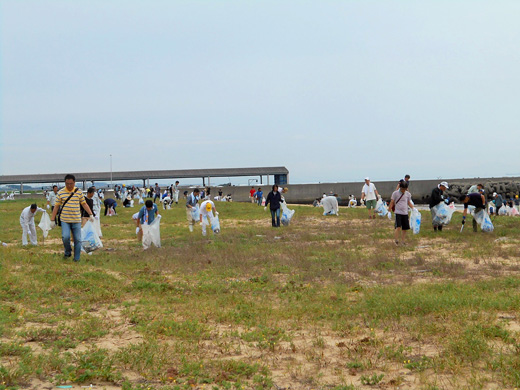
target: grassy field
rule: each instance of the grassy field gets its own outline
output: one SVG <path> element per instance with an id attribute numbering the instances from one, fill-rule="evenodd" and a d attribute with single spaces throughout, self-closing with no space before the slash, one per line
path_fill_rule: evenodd
<path id="1" fill-rule="evenodd" d="M 459 233 L 461 214 L 455 214 L 451 225 L 440 234 L 432 231 L 429 212 L 423 212 L 422 232 L 416 236 L 409 235 L 408 246 L 395 247 L 391 220 L 368 220 L 364 209 L 341 209 L 340 216 L 323 217 L 320 209 L 298 205 L 291 226 L 271 229 L 268 213 L 253 204 L 217 203 L 223 232 L 217 236 L 202 237 L 199 225 L 190 235 L 183 206 L 161 211 L 162 248 L 143 251 L 135 236 L 135 227 L 130 217 L 137 209 L 121 209 L 116 217 L 102 217 L 104 248 L 76 263 L 63 259 L 60 230 L 54 229 L 44 244 L 38 228 L 39 247 L 21 247 L 20 211 L 32 200 L 0 202 L 0 239 L 10 245 L 0 248 L 0 389 L 30 388 L 39 389 L 68 385 L 78 389 L 91 384 L 99 389 L 374 389 L 513 389 L 520 386 L 520 269 L 519 264 L 520 218 L 497 217 L 493 234 L 471 232 L 471 220 L 465 232 Z"/>

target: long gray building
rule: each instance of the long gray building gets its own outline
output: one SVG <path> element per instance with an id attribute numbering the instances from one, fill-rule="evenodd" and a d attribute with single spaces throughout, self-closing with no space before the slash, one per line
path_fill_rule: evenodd
<path id="1" fill-rule="evenodd" d="M 85 172 L 81 173 L 69 172 L 75 175 L 77 182 L 83 182 L 83 188 L 87 182 L 105 181 L 103 182 L 122 181 L 135 181 L 142 180 L 143 186 L 147 185 L 148 180 L 164 179 L 202 178 L 204 185 L 211 184 L 211 178 L 228 177 L 258 177 L 261 184 L 265 176 L 268 185 L 270 176 L 274 176 L 274 183 L 282 185 L 288 184 L 289 170 L 284 167 L 254 167 L 250 168 L 222 168 L 177 170 L 124 171 L 112 172 Z M 56 173 L 52 174 L 7 175 L 0 175 L 0 185 L 21 185 L 21 190 L 23 193 L 23 184 L 42 183 L 63 183 L 64 179 L 65 173 Z"/>

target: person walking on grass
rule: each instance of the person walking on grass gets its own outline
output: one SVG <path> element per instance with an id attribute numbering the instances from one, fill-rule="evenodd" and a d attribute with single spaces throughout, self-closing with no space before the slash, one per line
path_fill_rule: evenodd
<path id="1" fill-rule="evenodd" d="M 397 185 L 396 189 L 395 189 L 396 191 L 400 189 L 399 188 L 400 183 L 404 181 L 408 183 L 408 187 L 410 184 L 410 175 L 406 174 L 404 178 L 405 179 L 400 179 L 400 180 Z"/>
<path id="2" fill-rule="evenodd" d="M 31 244 L 35 246 L 37 245 L 37 236 L 35 224 L 34 219 L 36 212 L 46 212 L 43 208 L 38 207 L 37 204 L 32 204 L 24 208 L 20 216 L 20 224 L 22 228 L 22 245 L 24 246 L 28 245 L 27 236 L 28 234 Z"/>
<path id="3" fill-rule="evenodd" d="M 375 209 L 379 195 L 375 186 L 372 182 L 371 184 L 369 177 L 365 177 L 365 183 L 362 189 L 361 197 L 361 201 L 365 201 L 366 208 L 368 209 L 369 219 L 376 219 L 375 213 Z"/>
<path id="4" fill-rule="evenodd" d="M 255 203 L 255 195 L 256 191 L 254 187 L 255 186 L 252 186 L 249 192 L 250 193 L 250 197 L 251 203 Z"/>
<path id="5" fill-rule="evenodd" d="M 430 198 L 429 207 L 432 214 L 432 221 L 434 220 L 434 214 L 433 216 L 434 211 L 432 209 L 436 206 L 444 201 L 444 193 L 449 187 L 447 182 L 443 181 L 436 187 L 432 191 Z M 432 222 L 434 231 L 437 232 L 437 231 L 442 232 L 443 224 L 436 224 Z"/>
<path id="6" fill-rule="evenodd" d="M 462 220 L 462 225 L 466 224 L 465 223 L 469 205 L 475 207 L 474 214 L 475 215 L 486 208 L 486 201 L 485 197 L 483 193 L 473 193 L 465 195 L 464 194 L 460 196 L 459 200 L 464 204 L 464 208 Z M 473 227 L 473 231 L 477 233 L 477 222 L 474 217 L 472 223 Z"/>
<path id="7" fill-rule="evenodd" d="M 51 217 L 51 228 L 56 225 L 55 220 L 59 210 L 59 217 L 61 222 L 62 234 L 62 239 L 64 247 L 64 257 L 67 258 L 71 257 L 72 249 L 70 242 L 72 233 L 74 241 L 74 262 L 80 261 L 81 247 L 81 206 L 86 211 L 91 221 L 94 220 L 92 212 L 86 202 L 82 191 L 75 186 L 75 176 L 71 174 L 65 175 L 65 188 L 61 189 L 57 194 L 56 204 Z"/>
<path id="8" fill-rule="evenodd" d="M 413 209 L 414 205 L 411 201 L 411 194 L 408 190 L 408 182 L 402 182 L 399 189 L 393 192 L 391 196 L 391 201 L 389 207 L 390 211 L 394 208 L 395 217 L 394 234 L 395 245 L 401 244 L 405 246 L 405 241 L 406 231 L 410 229 L 408 211 L 408 207 Z"/>
<path id="9" fill-rule="evenodd" d="M 262 204 L 263 196 L 263 192 L 260 187 L 259 187 L 255 194 L 257 202 L 257 203 L 260 207 Z"/>
<path id="10" fill-rule="evenodd" d="M 192 211 L 198 206 L 198 202 L 200 193 L 200 191 L 197 187 L 191 194 L 187 195 L 186 200 L 186 215 L 189 225 L 189 232 L 193 232 L 196 219 L 192 218 L 194 217 Z"/>
<path id="11" fill-rule="evenodd" d="M 157 198 L 160 202 L 161 200 L 161 190 L 158 184 L 159 183 L 155 183 L 154 193 L 153 202 L 154 204 Z"/>
<path id="12" fill-rule="evenodd" d="M 57 185 L 53 185 L 52 191 L 47 195 L 47 206 L 46 208 L 51 210 L 54 208 L 56 201 L 56 197 L 58 190 L 58 189 Z"/>
<path id="13" fill-rule="evenodd" d="M 270 205 L 270 209 L 272 221 L 272 227 L 280 227 L 280 209 L 282 200 L 280 192 L 278 191 L 278 187 L 276 184 L 272 186 L 272 191 L 268 195 L 266 199 L 264 210 L 267 210 L 268 203 Z"/>
<path id="14" fill-rule="evenodd" d="M 495 216 L 498 216 L 500 208 L 503 206 L 503 199 L 501 195 L 494 192 L 493 194 L 493 198 L 494 198 L 492 202 L 494 203 L 495 207 Z"/>

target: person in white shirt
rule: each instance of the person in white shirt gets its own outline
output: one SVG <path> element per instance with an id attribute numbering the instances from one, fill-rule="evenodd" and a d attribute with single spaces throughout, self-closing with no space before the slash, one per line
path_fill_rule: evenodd
<path id="1" fill-rule="evenodd" d="M 37 237 L 34 219 L 36 212 L 45 212 L 45 210 L 39 207 L 35 204 L 31 204 L 31 206 L 24 208 L 20 216 L 20 222 L 22 229 L 22 245 L 26 246 L 28 243 L 27 238 L 28 234 L 32 245 L 37 245 Z"/>
<path id="2" fill-rule="evenodd" d="M 47 207 L 45 208 L 53 210 L 56 202 L 56 195 L 58 191 L 58 189 L 57 185 L 53 185 L 53 188 L 51 193 L 50 191 L 47 195 Z"/>
<path id="3" fill-rule="evenodd" d="M 200 210 L 200 222 L 202 226 L 202 235 L 206 237 L 206 226 L 211 226 L 211 222 L 214 217 L 213 212 L 215 213 L 215 216 L 218 216 L 219 214 L 216 209 L 214 202 L 210 200 L 206 200 L 201 203 Z"/>
<path id="4" fill-rule="evenodd" d="M 361 197 L 361 201 L 365 201 L 366 208 L 368 209 L 369 219 L 374 219 L 376 218 L 375 214 L 375 210 L 377 199 L 379 195 L 374 184 L 370 182 L 369 176 L 365 178 L 365 183 L 362 189 Z"/>

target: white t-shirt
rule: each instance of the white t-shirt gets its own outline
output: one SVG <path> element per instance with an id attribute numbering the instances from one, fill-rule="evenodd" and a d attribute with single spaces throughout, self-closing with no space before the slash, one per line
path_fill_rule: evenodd
<path id="1" fill-rule="evenodd" d="M 56 195 L 53 190 L 47 195 L 47 199 L 52 207 L 54 207 L 56 202 Z"/>
<path id="2" fill-rule="evenodd" d="M 206 209 L 206 205 L 209 203 L 212 207 L 212 211 L 215 206 L 212 200 L 206 200 L 202 202 L 200 206 L 200 212 L 203 217 L 205 217 L 211 214 L 212 215 L 213 215 L 211 210 L 209 213 Z"/>
<path id="3" fill-rule="evenodd" d="M 376 200 L 376 193 L 375 195 L 376 188 L 374 184 L 372 183 L 368 184 L 370 185 L 364 184 L 362 191 L 365 195 L 365 200 Z"/>

